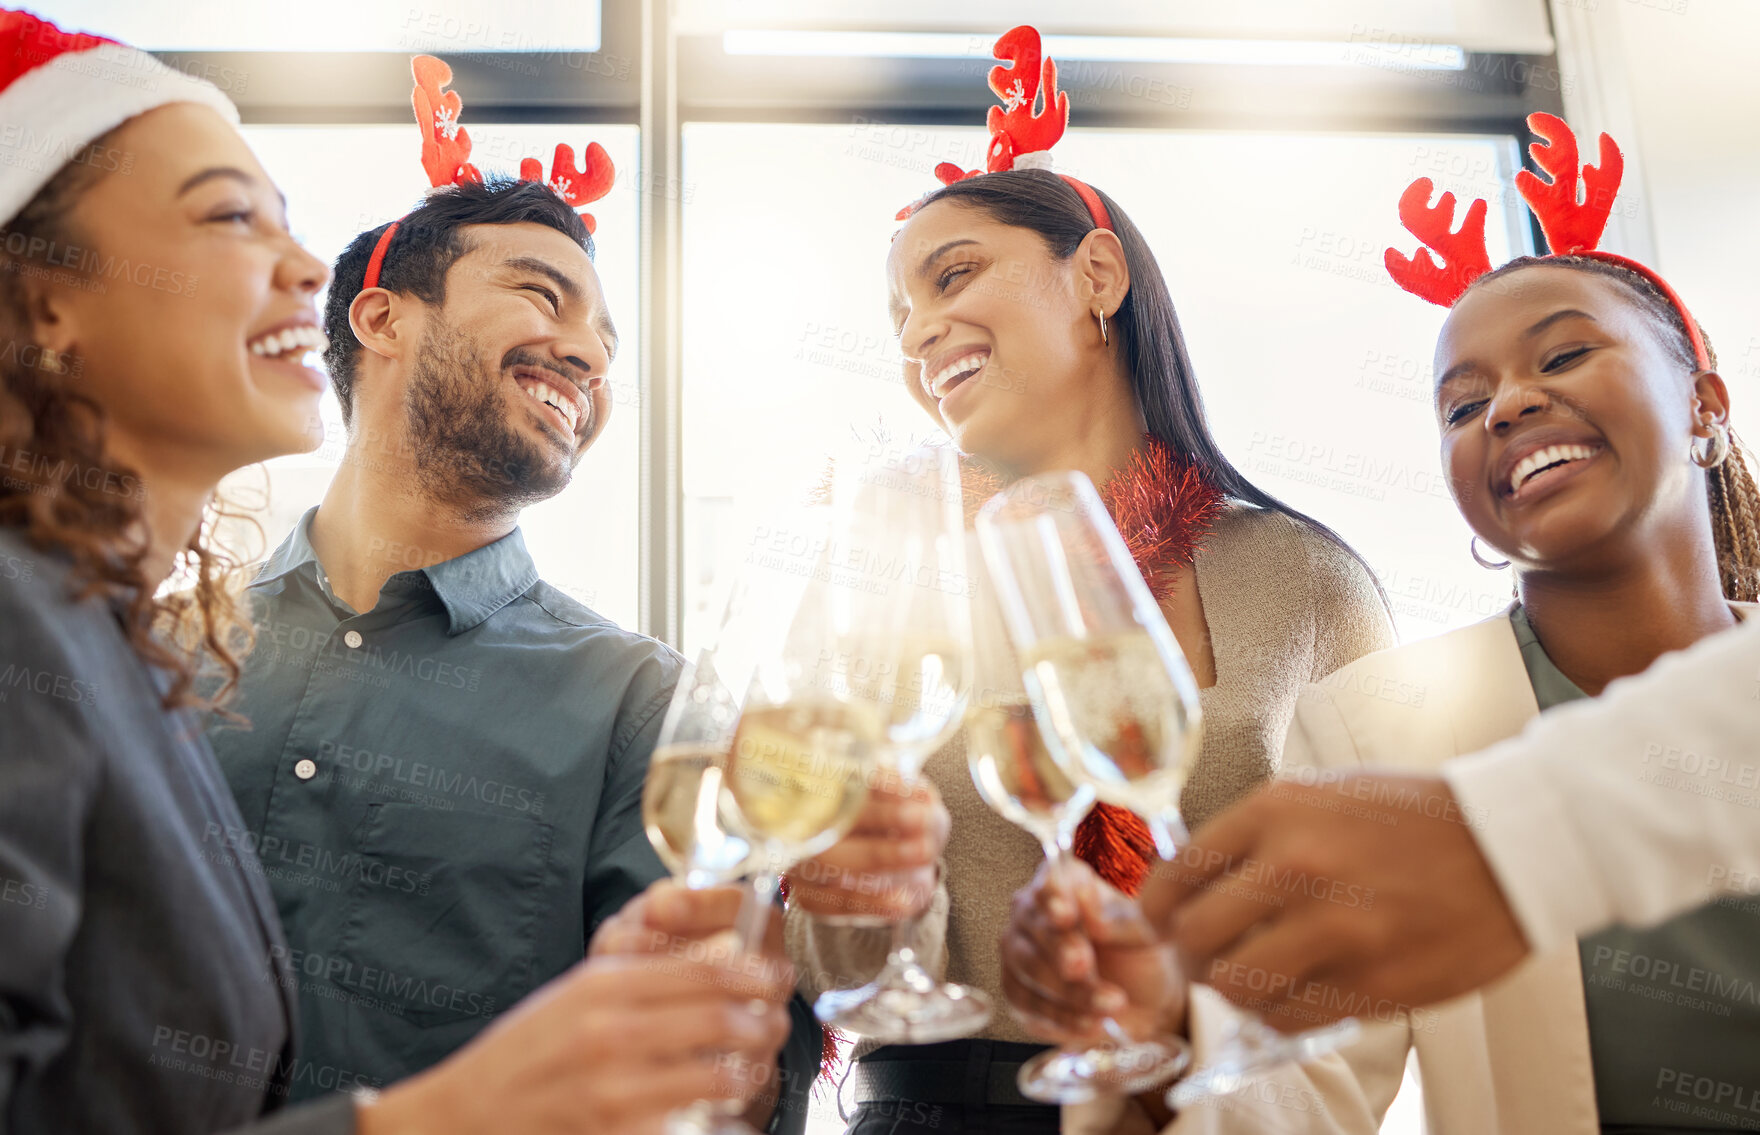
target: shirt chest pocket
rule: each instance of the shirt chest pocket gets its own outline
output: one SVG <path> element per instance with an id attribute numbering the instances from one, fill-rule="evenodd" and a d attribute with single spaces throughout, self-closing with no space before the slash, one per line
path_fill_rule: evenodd
<path id="1" fill-rule="evenodd" d="M 351 886 L 339 951 L 345 962 L 337 981 L 376 1008 L 419 1025 L 430 1026 L 473 1017 L 488 1021 L 533 987 L 538 921 L 543 909 L 554 828 L 529 816 L 446 812 L 411 804 L 375 803 L 356 831 L 356 853 L 360 858 Z"/>

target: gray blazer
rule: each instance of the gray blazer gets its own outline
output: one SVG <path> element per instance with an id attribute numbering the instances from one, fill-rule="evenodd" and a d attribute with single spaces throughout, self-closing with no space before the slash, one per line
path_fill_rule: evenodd
<path id="1" fill-rule="evenodd" d="M 34 548 L 14 529 L 0 528 L 0 1132 L 21 1135 L 85 1132 L 207 1135 L 243 1126 L 254 1134 L 338 1135 L 353 1132 L 353 1104 L 344 1094 L 264 1120 L 304 1075 L 344 1089 L 358 1082 L 346 1070 L 305 1068 L 293 1056 L 294 993 L 276 914 L 255 858 L 201 838 L 209 826 L 242 827 L 234 802 L 192 715 L 161 711 L 159 678 L 130 650 L 114 609 L 99 600 L 71 601 L 66 561 Z"/>

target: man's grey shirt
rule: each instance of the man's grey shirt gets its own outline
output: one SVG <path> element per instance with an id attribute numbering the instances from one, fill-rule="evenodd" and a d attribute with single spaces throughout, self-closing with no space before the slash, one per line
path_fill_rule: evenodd
<path id="1" fill-rule="evenodd" d="M 498 1013 L 581 959 L 593 928 L 665 872 L 643 833 L 640 802 L 648 760 L 680 669 L 679 656 L 655 640 L 626 631 L 540 579 L 518 530 L 465 556 L 391 576 L 372 610 L 357 613 L 332 592 L 308 538 L 313 509 L 269 559 L 249 589 L 257 638 L 232 707 L 251 722 L 248 731 L 217 721 L 208 734 L 244 817 L 240 830 L 205 833 L 215 846 L 248 846 L 261 862 L 285 930 L 289 963 L 299 982 L 301 1057 L 308 1062 L 360 1071 L 386 1084 L 433 1065 L 476 1035 Z"/>
<path id="2" fill-rule="evenodd" d="M 352 1088 L 373 1082 L 344 1069 L 294 1059 L 292 981 L 279 928 L 255 859 L 209 843 L 204 834 L 242 823 L 192 712 L 161 708 L 167 677 L 146 664 L 127 640 L 118 611 L 99 597 L 77 600 L 66 557 L 31 545 L 16 529 L 0 526 L 0 1132 L 30 1135 L 101 1132 L 123 1135 L 204 1135 L 249 1124 L 251 1135 L 347 1135 L 355 1126 L 348 1096 L 256 1118 L 308 1089 Z"/>

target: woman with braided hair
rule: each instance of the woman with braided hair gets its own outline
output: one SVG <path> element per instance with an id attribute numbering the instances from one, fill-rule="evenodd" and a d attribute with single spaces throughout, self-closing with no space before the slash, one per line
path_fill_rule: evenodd
<path id="1" fill-rule="evenodd" d="M 1556 214 L 1535 205 L 1551 243 L 1571 253 L 1518 259 L 1498 269 L 1410 289 L 1452 307 L 1435 350 L 1435 409 L 1444 468 L 1482 566 L 1514 572 L 1515 598 L 1508 611 L 1466 628 L 1364 657 L 1303 691 L 1283 752 L 1284 771 L 1320 781 L 1368 764 L 1433 776 L 1442 765 L 1519 733 L 1534 716 L 1571 701 L 1597 697 L 1613 680 L 1642 672 L 1660 657 L 1754 618 L 1760 577 L 1760 494 L 1729 424 L 1729 395 L 1703 331 L 1663 279 L 1634 261 L 1566 243 Z M 1430 1132 L 1577 1133 L 1746 1130 L 1752 1112 L 1684 1105 L 1673 1083 L 1749 1085 L 1760 1058 L 1760 907 L 1726 900 L 1645 930 L 1614 928 L 1536 955 L 1499 984 L 1433 1009 L 1369 1006 L 1364 1037 L 1338 1059 L 1282 1068 L 1227 1109 L 1199 1106 L 1180 1112 L 1168 1131 L 1287 1129 L 1374 1133 L 1399 1087 L 1409 1052 L 1416 1050 Z M 1023 965 L 1010 989 L 1017 1008 L 1073 1031 L 1100 991 L 1151 1002 L 1178 1021 L 1189 1003 L 1094 957 L 1103 932 L 1045 914 L 1052 899 L 1073 897 L 1047 886 L 1016 916 L 1005 958 L 1076 952 L 1088 967 L 1081 975 Z M 1655 744 L 1646 787 L 1689 792 L 1737 791 L 1695 756 Z M 1065 1130 L 1115 1130 L 1167 1121 L 1167 1114 L 1115 1102 L 1078 1109 Z M 1229 1012 L 1208 997 L 1189 1000 L 1197 1060 Z M 1166 926 L 1174 883 L 1153 878 L 1140 898 L 1146 926 Z M 1199 943 L 1193 952 L 1210 958 L 1252 946 L 1233 938 Z M 1287 1114 L 1290 1099 L 1309 1101 L 1299 1118 Z M 1452 268 L 1467 259 L 1457 246 L 1446 250 Z M 1562 122 L 1535 126 L 1558 140 Z M 1328 992 L 1315 978 L 1314 1005 Z M 1072 889 L 1103 886 L 1085 876 Z"/>

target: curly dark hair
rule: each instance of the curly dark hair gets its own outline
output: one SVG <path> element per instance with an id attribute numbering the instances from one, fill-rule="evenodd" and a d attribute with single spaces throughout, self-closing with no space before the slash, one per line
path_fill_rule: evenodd
<path id="1" fill-rule="evenodd" d="M 175 574 L 194 583 L 178 594 L 158 595 L 142 569 L 149 546 L 143 514 L 144 488 L 137 473 L 106 454 L 104 408 L 78 387 L 83 361 L 36 345 L 27 304 L 31 279 L 79 280 L 80 269 L 49 264 L 40 251 L 93 243 L 75 228 L 71 214 L 78 201 L 108 174 L 96 158 L 105 151 L 114 130 L 77 152 L 0 232 L 0 344 L 0 424 L 0 525 L 19 529 L 37 549 L 62 555 L 70 561 L 75 600 L 99 595 L 123 612 L 128 643 L 145 662 L 167 672 L 171 679 L 162 705 L 219 710 L 235 689 L 252 634 L 235 585 L 242 565 L 214 540 L 217 523 L 234 515 L 215 497 L 197 530 L 178 554 Z M 205 665 L 217 667 L 221 681 L 206 695 L 198 694 L 195 681 Z"/>

